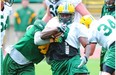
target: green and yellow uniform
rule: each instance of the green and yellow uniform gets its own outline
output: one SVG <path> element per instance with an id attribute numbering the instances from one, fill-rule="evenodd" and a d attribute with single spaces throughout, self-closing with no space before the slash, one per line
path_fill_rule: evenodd
<path id="1" fill-rule="evenodd" d="M 23 37 L 19 40 L 19 42 L 12 46 L 7 49 L 8 53 L 3 63 L 4 67 L 4 74 L 2 75 L 35 75 L 35 72 L 34 63 L 38 64 L 39 62 L 43 60 L 44 56 L 45 55 L 41 53 L 40 50 L 39 48 L 38 50 L 38 45 L 35 45 L 34 42 L 34 36 L 35 32 L 43 30 L 43 29 L 45 25 L 46 24 L 42 21 L 38 20 L 36 20 L 33 26 L 28 30 L 27 31 Z"/>
<path id="2" fill-rule="evenodd" d="M 29 7 L 24 7 L 26 8 L 23 7 L 19 9 L 14 13 L 15 18 L 14 21 L 14 29 L 16 33 L 16 41 L 18 41 L 25 33 L 26 29 L 28 26 L 33 24 L 35 20 L 36 15 L 34 11 L 35 10 L 33 10 Z"/>
<path id="3" fill-rule="evenodd" d="M 72 23 L 66 26 L 68 26 L 68 27 L 64 34 L 60 36 L 57 38 L 55 38 L 55 41 L 51 42 L 53 43 L 50 43 L 48 51 L 46 55 L 47 59 L 47 61 L 51 66 L 52 71 L 52 75 L 68 75 L 83 74 L 89 74 L 89 72 L 86 66 L 87 65 L 85 65 L 80 68 L 78 68 L 79 65 L 81 61 L 80 50 L 80 43 L 78 39 L 78 38 L 82 37 L 86 37 L 87 39 L 87 34 L 89 33 L 85 33 L 87 29 L 83 26 L 76 22 L 76 23 L 74 22 Z M 59 21 L 57 17 L 53 18 L 47 23 L 47 24 L 45 28 L 53 27 L 56 25 L 59 25 Z M 55 22 L 55 25 L 54 24 Z"/>
<path id="4" fill-rule="evenodd" d="M 14 13 L 15 18 L 14 23 L 15 32 L 16 31 L 20 31 L 25 32 L 28 25 L 30 25 L 34 23 L 36 14 L 35 13 L 32 9 L 28 7 L 24 8 L 23 7 L 19 9 Z"/>

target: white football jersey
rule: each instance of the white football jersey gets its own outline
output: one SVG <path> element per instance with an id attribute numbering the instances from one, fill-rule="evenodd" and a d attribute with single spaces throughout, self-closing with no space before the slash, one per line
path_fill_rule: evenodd
<path id="1" fill-rule="evenodd" d="M 52 3 L 48 0 L 46 0 L 46 5 L 50 8 L 50 12 L 53 17 L 57 15 L 57 11 L 58 5 L 64 2 L 68 2 L 72 3 L 75 7 L 80 3 L 83 1 L 81 0 L 60 0 L 56 3 Z M 75 12 L 74 21 L 78 21 L 79 23 L 79 19 L 80 21 L 81 16 L 76 10 Z"/>
<path id="2" fill-rule="evenodd" d="M 75 48 L 77 49 L 80 48 L 80 43 L 78 39 L 80 37 L 84 37 L 88 38 L 88 29 L 83 25 L 77 22 L 73 22 L 72 24 L 68 25 L 69 31 L 67 35 L 67 37 L 65 41 L 70 45 Z M 49 21 L 45 27 L 45 30 L 49 29 L 48 30 L 51 28 L 61 25 L 59 22 L 57 17 L 55 17 L 53 18 Z"/>
<path id="3" fill-rule="evenodd" d="M 115 41 L 116 41 L 116 21 L 112 16 L 108 15 L 103 17 L 97 21 L 92 22 L 92 25 L 91 23 L 89 31 L 90 35 L 90 39 L 89 37 L 90 42 L 95 42 L 99 44 L 105 48 L 109 48 L 110 44 Z"/>
<path id="4" fill-rule="evenodd" d="M 3 41 L 3 38 L 5 34 L 6 26 L 6 21 L 8 17 L 12 12 L 12 8 L 7 6 L 8 5 L 4 5 L 4 10 L 2 11 L 0 11 L 0 18 L 1 16 L 0 21 L 0 25 L 1 23 L 0 28 L 0 43 L 1 41 L 0 47 Z"/>

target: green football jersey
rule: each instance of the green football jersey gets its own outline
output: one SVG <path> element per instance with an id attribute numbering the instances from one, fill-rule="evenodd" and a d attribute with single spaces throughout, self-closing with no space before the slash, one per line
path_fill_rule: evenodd
<path id="1" fill-rule="evenodd" d="M 34 23 L 36 16 L 35 12 L 34 11 L 34 10 L 29 7 L 23 8 L 22 6 L 21 8 L 17 10 L 14 14 L 14 27 L 15 31 L 20 31 L 25 32 L 27 27 L 30 25 L 32 25 Z"/>
<path id="2" fill-rule="evenodd" d="M 36 20 L 33 26 L 31 26 L 33 27 L 29 29 L 21 39 L 21 40 L 13 46 L 25 57 L 29 60 L 35 63 L 39 63 L 44 57 L 44 55 L 40 53 L 40 50 L 38 49 L 38 45 L 35 45 L 34 42 L 34 36 L 35 32 L 40 31 L 42 31 L 44 29 L 45 23 L 43 23 L 39 20 Z"/>
<path id="3" fill-rule="evenodd" d="M 112 8 L 108 9 L 109 8 L 105 5 L 107 4 L 104 4 L 102 9 L 101 16 L 101 17 L 105 15 L 110 15 L 114 17 L 115 19 L 115 6 L 112 6 Z"/>

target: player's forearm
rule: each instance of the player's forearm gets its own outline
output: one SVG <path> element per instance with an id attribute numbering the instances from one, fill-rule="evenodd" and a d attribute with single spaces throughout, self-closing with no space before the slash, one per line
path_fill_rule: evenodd
<path id="1" fill-rule="evenodd" d="M 41 33 L 41 39 L 46 40 L 46 39 L 50 39 L 53 35 L 57 33 L 58 31 L 57 26 L 56 28 L 45 30 L 44 29 Z"/>
<path id="2" fill-rule="evenodd" d="M 41 37 L 41 31 L 40 33 L 39 31 L 35 33 L 34 38 L 34 44 L 39 45 L 43 45 L 49 43 L 49 39 L 45 40 L 42 40 Z"/>
<path id="3" fill-rule="evenodd" d="M 88 15 L 90 15 L 90 13 L 84 5 L 83 3 L 79 3 L 77 7 L 76 6 L 76 10 L 83 16 Z M 83 9 L 83 10 L 82 11 L 82 9 Z"/>
<path id="4" fill-rule="evenodd" d="M 91 48 L 89 43 L 88 38 L 84 37 L 80 37 L 79 40 L 84 48 L 85 48 L 85 56 L 88 58 L 90 56 L 90 52 Z"/>
<path id="5" fill-rule="evenodd" d="M 43 18 L 42 19 L 43 21 L 47 23 L 52 17 L 50 13 L 49 14 L 49 9 L 47 9 L 47 11 Z"/>
<path id="6" fill-rule="evenodd" d="M 51 18 L 50 16 L 47 16 L 47 13 L 42 19 L 43 21 L 47 23 Z"/>
<path id="7" fill-rule="evenodd" d="M 89 57 L 91 52 L 91 48 L 90 45 L 87 45 L 85 48 L 85 55 L 88 59 Z"/>
<path id="8" fill-rule="evenodd" d="M 42 45 L 50 43 L 50 42 L 49 38 L 48 40 L 42 40 L 41 37 L 38 37 L 38 39 L 35 39 L 34 42 L 36 45 Z"/>

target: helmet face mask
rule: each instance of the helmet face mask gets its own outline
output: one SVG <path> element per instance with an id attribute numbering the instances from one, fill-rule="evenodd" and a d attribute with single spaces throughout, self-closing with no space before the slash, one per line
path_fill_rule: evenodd
<path id="1" fill-rule="evenodd" d="M 14 0 L 4 0 L 4 2 L 8 7 L 9 5 L 9 7 L 13 5 Z"/>
<path id="2" fill-rule="evenodd" d="M 59 22 L 63 23 L 64 24 L 69 24 L 73 22 L 73 14 L 61 13 L 59 15 Z"/>
<path id="3" fill-rule="evenodd" d="M 60 0 L 49 0 L 51 3 L 55 4 Z"/>
<path id="4" fill-rule="evenodd" d="M 74 17 L 75 7 L 70 3 L 65 2 L 62 4 L 60 4 L 57 10 L 58 14 L 59 22 L 64 24 L 68 24 L 67 25 L 72 23 L 74 19 Z"/>

